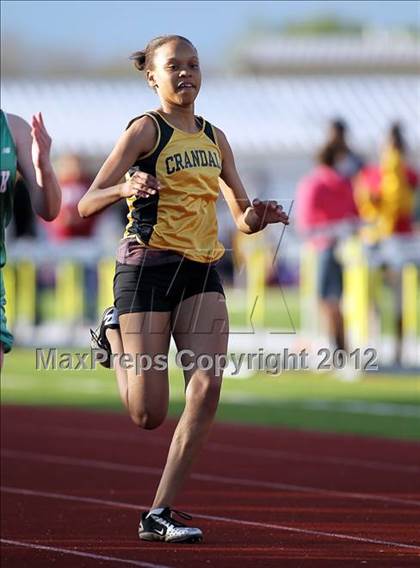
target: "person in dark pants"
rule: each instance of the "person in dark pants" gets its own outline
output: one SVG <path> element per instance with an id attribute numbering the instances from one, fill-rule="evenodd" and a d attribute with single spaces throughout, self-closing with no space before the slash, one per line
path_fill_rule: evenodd
<path id="1" fill-rule="evenodd" d="M 325 316 L 329 335 L 331 342 L 336 348 L 346 350 L 346 344 L 341 303 L 343 287 L 343 267 L 336 257 L 336 247 L 338 238 L 335 232 L 338 222 L 357 220 L 357 213 L 351 184 L 349 179 L 339 174 L 335 167 L 343 155 L 342 149 L 336 145 L 330 144 L 323 147 L 318 156 L 318 165 L 304 178 L 300 182 L 297 189 L 296 218 L 298 228 L 304 238 L 310 241 L 317 256 L 318 270 L 318 293 L 322 310 Z"/>

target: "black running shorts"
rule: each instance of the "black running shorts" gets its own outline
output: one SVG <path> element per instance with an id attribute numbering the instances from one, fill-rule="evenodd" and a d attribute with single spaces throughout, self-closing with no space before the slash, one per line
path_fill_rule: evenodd
<path id="1" fill-rule="evenodd" d="M 162 312 L 167 311 L 171 312 L 180 302 L 194 295 L 207 292 L 218 292 L 225 296 L 222 283 L 214 264 L 201 263 L 184 258 L 175 261 L 153 266 L 124 264 L 117 261 L 114 282 L 114 291 L 115 305 L 119 314 L 155 311 Z"/>

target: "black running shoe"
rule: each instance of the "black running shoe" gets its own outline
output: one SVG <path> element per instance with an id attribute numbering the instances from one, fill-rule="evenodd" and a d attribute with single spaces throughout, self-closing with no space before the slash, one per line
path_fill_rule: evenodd
<path id="1" fill-rule="evenodd" d="M 173 518 L 172 514 L 177 514 L 178 516 L 187 520 L 192 520 L 191 516 L 185 513 L 171 509 L 167 507 L 159 514 L 149 514 L 149 512 L 143 513 L 141 519 L 138 531 L 140 540 L 153 541 L 163 541 L 169 543 L 197 543 L 202 542 L 203 538 L 202 530 L 196 528 L 188 527 L 179 521 Z"/>
<path id="2" fill-rule="evenodd" d="M 106 336 L 106 329 L 119 329 L 119 320 L 117 311 L 115 307 L 111 306 L 104 311 L 99 327 L 95 331 L 90 328 L 91 338 L 91 347 L 95 349 L 103 349 L 108 355 L 106 360 L 100 362 L 101 365 L 107 368 L 110 368 L 110 359 L 112 352 L 110 344 Z"/>

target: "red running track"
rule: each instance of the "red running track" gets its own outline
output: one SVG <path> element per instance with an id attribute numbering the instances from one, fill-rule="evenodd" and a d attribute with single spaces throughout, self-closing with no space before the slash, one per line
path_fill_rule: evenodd
<path id="1" fill-rule="evenodd" d="M 50 408 L 3 406 L 2 411 L 2 537 L 2 567 L 91 567 L 106 566 L 250 568 L 360 566 L 391 567 L 420 566 L 420 443 L 215 423 L 208 443 L 176 507 L 192 514 L 206 536 L 202 545 L 173 545 L 140 542 L 137 536 L 139 512 L 148 507 L 156 487 L 174 426 L 171 420 L 156 431 L 139 431 L 121 414 Z"/>

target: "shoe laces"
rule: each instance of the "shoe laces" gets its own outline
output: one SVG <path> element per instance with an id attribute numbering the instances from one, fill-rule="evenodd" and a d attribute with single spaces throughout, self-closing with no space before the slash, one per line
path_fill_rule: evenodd
<path id="1" fill-rule="evenodd" d="M 174 514 L 185 520 L 192 520 L 192 516 L 184 512 L 173 509 L 168 508 L 167 511 L 162 512 L 161 516 L 167 521 L 171 524 L 176 527 L 185 527 L 185 525 L 181 522 L 173 517 L 172 514 Z"/>

